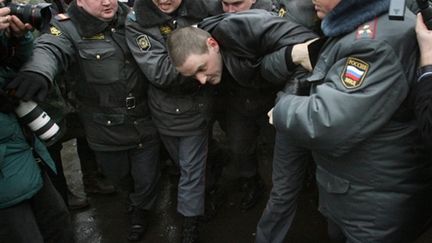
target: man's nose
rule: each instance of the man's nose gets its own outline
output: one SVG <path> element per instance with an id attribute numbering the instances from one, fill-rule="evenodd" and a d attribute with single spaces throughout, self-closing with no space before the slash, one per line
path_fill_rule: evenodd
<path id="1" fill-rule="evenodd" d="M 227 8 L 228 12 L 227 10 L 228 13 L 233 13 L 237 12 L 235 7 L 231 5 L 230 4 Z"/>
<path id="2" fill-rule="evenodd" d="M 200 83 L 200 84 L 204 85 L 207 81 L 207 79 L 206 75 L 202 74 L 198 74 L 197 73 L 196 78 Z"/>

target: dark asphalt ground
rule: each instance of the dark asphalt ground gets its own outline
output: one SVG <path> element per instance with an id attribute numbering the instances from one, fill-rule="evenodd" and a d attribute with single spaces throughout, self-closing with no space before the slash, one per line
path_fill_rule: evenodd
<path id="1" fill-rule="evenodd" d="M 222 195 L 222 204 L 219 208 L 215 217 L 209 221 L 201 223 L 201 243 L 254 243 L 256 225 L 265 206 L 271 185 L 271 153 L 272 149 L 270 144 L 262 142 L 260 152 L 260 172 L 266 185 L 266 195 L 253 209 L 243 213 L 238 206 L 240 199 L 239 187 L 235 177 L 234 166 L 230 164 L 225 168 L 221 181 Z M 128 222 L 127 217 L 125 196 L 118 193 L 113 195 L 88 195 L 90 206 L 85 209 L 72 211 L 72 217 L 78 243 L 117 243 L 128 242 L 126 238 Z M 145 236 L 141 242 L 156 243 L 176 243 L 180 241 L 181 219 L 176 210 L 176 177 L 164 171 L 161 184 L 161 194 L 155 212 L 155 216 L 152 220 Z M 317 192 L 313 183 L 303 190 L 299 199 L 297 215 L 292 228 L 289 233 L 286 242 L 295 243 L 330 243 L 327 236 L 325 219 L 317 212 Z M 76 157 L 76 148 L 73 139 L 65 144 L 63 153 L 65 172 L 70 187 L 75 194 L 83 194 L 79 163 Z M 432 243 L 432 229 L 430 229 L 416 243 Z"/>

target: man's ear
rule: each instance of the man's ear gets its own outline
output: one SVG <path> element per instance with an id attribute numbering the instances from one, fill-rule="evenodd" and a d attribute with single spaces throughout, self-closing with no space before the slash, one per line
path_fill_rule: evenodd
<path id="1" fill-rule="evenodd" d="M 217 41 L 212 37 L 208 37 L 210 38 L 207 38 L 207 44 L 210 49 L 210 47 L 213 48 L 217 48 L 215 49 L 219 50 L 219 46 Z"/>

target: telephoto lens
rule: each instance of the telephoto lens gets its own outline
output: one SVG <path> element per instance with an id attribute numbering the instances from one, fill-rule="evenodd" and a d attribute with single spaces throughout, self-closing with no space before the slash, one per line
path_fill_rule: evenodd
<path id="1" fill-rule="evenodd" d="M 48 26 L 51 19 L 52 14 L 50 8 L 51 4 L 47 3 L 42 3 L 31 5 L 33 4 L 25 4 L 11 3 L 7 6 L 11 9 L 10 15 L 15 15 L 24 23 L 28 23 L 32 25 L 35 29 L 40 30 L 45 30 Z"/>
<path id="2" fill-rule="evenodd" d="M 60 129 L 58 125 L 51 119 L 47 113 L 40 108 L 35 102 L 31 101 L 20 101 L 20 103 L 15 110 L 20 122 L 27 125 L 42 141 L 48 142 L 54 138 L 58 134 Z"/>

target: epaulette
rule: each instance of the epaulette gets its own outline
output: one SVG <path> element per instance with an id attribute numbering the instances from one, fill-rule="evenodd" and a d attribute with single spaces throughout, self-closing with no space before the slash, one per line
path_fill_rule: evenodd
<path id="1" fill-rule="evenodd" d="M 374 39 L 376 35 L 377 23 L 377 18 L 375 18 L 375 19 L 364 24 L 358 27 L 356 33 L 356 39 Z"/>
<path id="2" fill-rule="evenodd" d="M 59 21 L 63 21 L 68 20 L 70 19 L 69 15 L 65 13 L 60 13 L 56 15 L 55 14 L 54 18 Z"/>
<path id="3" fill-rule="evenodd" d="M 131 11 L 127 16 L 128 19 L 132 21 L 136 22 L 136 16 L 135 11 Z"/>

